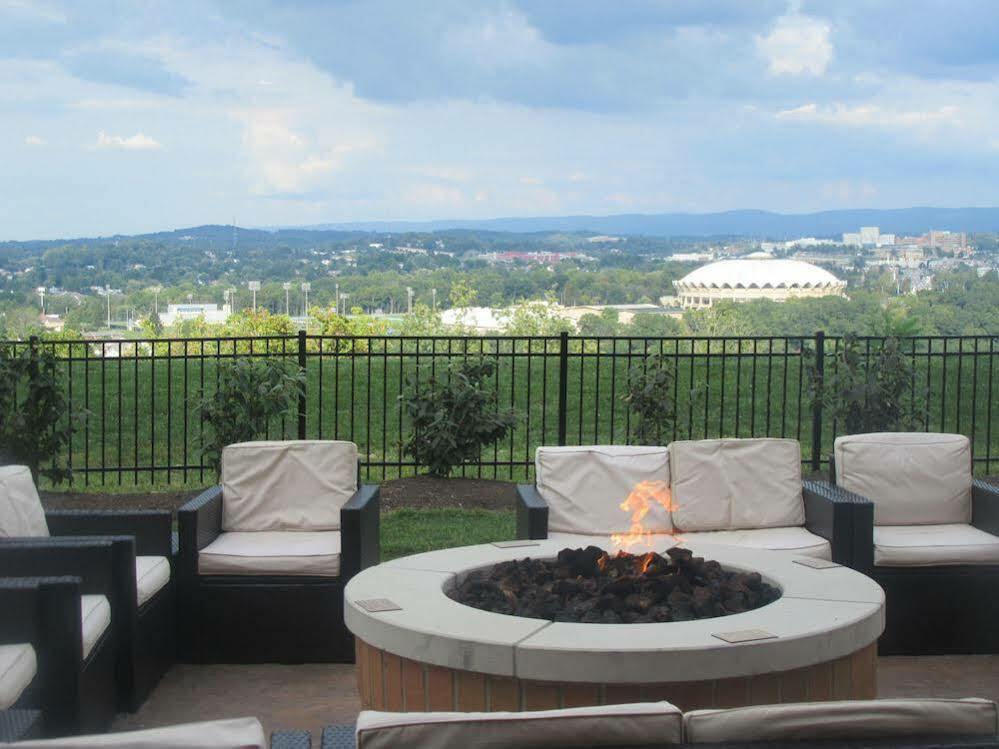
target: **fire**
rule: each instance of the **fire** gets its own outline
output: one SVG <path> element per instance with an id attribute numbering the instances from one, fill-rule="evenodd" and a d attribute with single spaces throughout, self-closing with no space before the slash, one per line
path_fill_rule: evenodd
<path id="1" fill-rule="evenodd" d="M 629 548 L 638 544 L 652 544 L 654 534 L 643 526 L 643 521 L 646 515 L 655 507 L 657 503 L 670 512 L 674 509 L 670 490 L 666 482 L 661 480 L 647 480 L 639 483 L 634 487 L 625 500 L 619 506 L 621 510 L 631 513 L 631 527 L 627 533 L 611 535 L 612 541 L 615 545 L 624 548 Z"/>

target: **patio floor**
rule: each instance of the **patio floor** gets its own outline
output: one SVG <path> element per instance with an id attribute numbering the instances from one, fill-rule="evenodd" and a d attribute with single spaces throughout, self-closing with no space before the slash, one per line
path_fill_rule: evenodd
<path id="1" fill-rule="evenodd" d="M 119 717 L 114 730 L 128 730 L 185 722 L 251 715 L 258 717 L 268 731 L 286 728 L 309 729 L 317 742 L 322 726 L 332 723 L 351 722 L 360 710 L 352 665 L 311 664 L 294 666 L 274 665 L 213 665 L 209 666 L 177 665 L 168 674 L 138 713 Z M 999 701 L 999 656 L 881 657 L 878 674 L 880 697 L 981 697 Z"/>

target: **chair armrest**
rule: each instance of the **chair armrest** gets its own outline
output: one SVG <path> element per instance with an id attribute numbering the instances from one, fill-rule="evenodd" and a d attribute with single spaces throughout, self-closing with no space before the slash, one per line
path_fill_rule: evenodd
<path id="1" fill-rule="evenodd" d="M 833 561 L 857 569 L 868 570 L 873 564 L 873 504 L 867 499 L 842 488 L 823 481 L 802 481 L 802 491 L 805 508 L 806 529 L 830 541 Z"/>
<path id="2" fill-rule="evenodd" d="M 179 572 L 182 577 L 186 576 L 193 580 L 197 573 L 198 552 L 216 539 L 221 532 L 222 514 L 222 487 L 217 485 L 208 489 L 178 509 L 178 552 L 176 557 L 179 562 Z"/>
<path id="3" fill-rule="evenodd" d="M 46 612 L 62 606 L 71 611 L 79 609 L 81 578 L 72 576 L 54 576 L 50 577 L 22 577 L 0 578 L 0 609 L 5 613 L 0 619 L 0 644 L 30 643 L 39 651 L 47 647 L 45 635 L 46 625 L 59 625 L 59 621 L 47 622 Z M 72 625 L 79 617 L 65 621 L 68 626 L 67 636 L 72 635 Z"/>
<path id="4" fill-rule="evenodd" d="M 110 599 L 114 597 L 114 582 L 115 542 L 119 539 L 74 537 L 58 539 L 6 539 L 0 542 L 0 567 L 5 575 L 16 577 L 53 577 L 71 576 L 81 578 L 80 593 L 106 595 Z"/>
<path id="5" fill-rule="evenodd" d="M 548 535 L 548 525 L 549 507 L 534 485 L 526 484 L 518 484 L 516 488 L 517 503 L 516 512 L 516 538 L 521 539 L 546 539 Z"/>
<path id="6" fill-rule="evenodd" d="M 125 535 L 135 537 L 136 555 L 161 556 L 170 557 L 171 547 L 172 518 L 170 511 L 100 511 L 78 510 L 51 510 L 46 512 L 46 520 L 51 534 L 58 537 L 73 536 Z"/>
<path id="7" fill-rule="evenodd" d="M 271 749 L 311 749 L 312 744 L 311 739 L 311 732 L 302 730 L 285 730 L 271 732 L 270 745 Z"/>
<path id="8" fill-rule="evenodd" d="M 343 725 L 334 725 L 328 726 L 323 729 L 321 743 L 321 749 L 354 749 L 356 745 L 356 740 L 355 733 L 356 729 L 354 724 L 347 724 Z"/>
<path id="9" fill-rule="evenodd" d="M 993 535 L 999 536 L 999 487 L 980 480 L 974 480 L 972 487 L 972 525 Z"/>
<path id="10" fill-rule="evenodd" d="M 380 488 L 376 485 L 361 485 L 348 502 L 341 508 L 340 517 L 341 543 L 341 579 L 346 581 L 365 568 L 378 564 L 380 557 Z"/>

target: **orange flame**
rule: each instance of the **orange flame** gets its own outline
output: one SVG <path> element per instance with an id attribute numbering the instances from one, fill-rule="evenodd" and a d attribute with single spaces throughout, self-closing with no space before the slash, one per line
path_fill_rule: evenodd
<path id="1" fill-rule="evenodd" d="M 612 534 L 611 539 L 614 544 L 623 548 L 629 548 L 638 544 L 652 544 L 654 534 L 643 526 L 643 521 L 646 515 L 655 507 L 657 503 L 670 512 L 674 509 L 670 490 L 666 482 L 661 480 L 647 480 L 639 483 L 634 487 L 625 500 L 619 506 L 623 511 L 631 513 L 631 527 L 627 533 Z"/>

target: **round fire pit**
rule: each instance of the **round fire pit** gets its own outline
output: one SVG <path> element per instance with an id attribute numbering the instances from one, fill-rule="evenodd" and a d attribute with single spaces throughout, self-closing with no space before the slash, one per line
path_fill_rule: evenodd
<path id="1" fill-rule="evenodd" d="M 716 617 L 629 623 L 564 621 L 496 613 L 465 605 L 449 597 L 470 577 L 509 561 L 527 559 L 556 561 L 564 548 L 584 546 L 557 540 L 456 548 L 412 556 L 373 567 L 354 577 L 345 590 L 345 619 L 356 640 L 358 689 L 365 708 L 399 711 L 452 710 L 530 710 L 665 699 L 684 709 L 829 699 L 864 699 L 876 696 L 876 642 L 884 623 L 884 594 L 876 583 L 853 570 L 779 552 L 706 544 L 680 544 L 701 559 L 714 560 L 727 572 L 754 574 L 780 591 L 780 597 L 755 609 Z M 661 541 L 630 552 L 666 555 L 676 540 L 664 535 Z M 616 550 L 610 538 L 586 540 L 604 550 Z"/>

